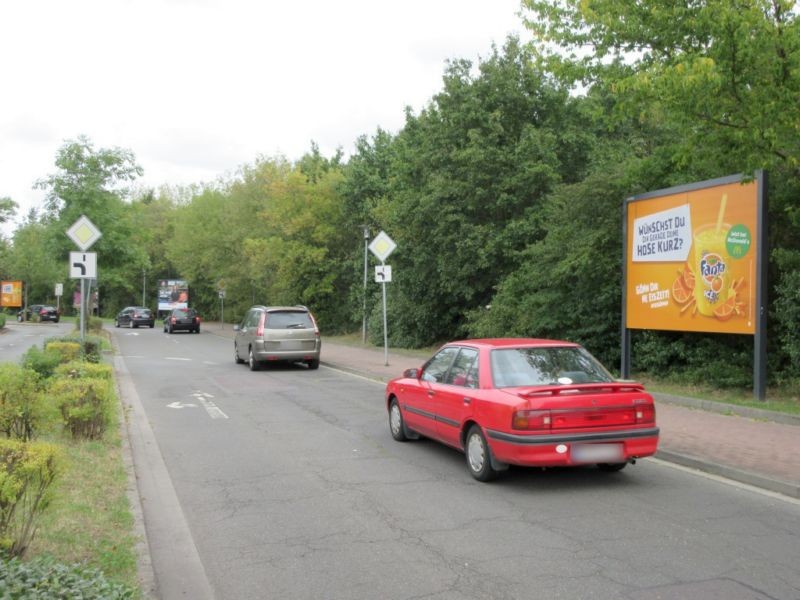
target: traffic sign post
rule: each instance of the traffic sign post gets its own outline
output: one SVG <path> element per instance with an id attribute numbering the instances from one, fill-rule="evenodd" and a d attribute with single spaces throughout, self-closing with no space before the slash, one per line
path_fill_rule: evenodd
<path id="1" fill-rule="evenodd" d="M 66 232 L 67 236 L 80 248 L 81 252 L 70 252 L 70 279 L 80 279 L 81 285 L 80 328 L 81 341 L 83 342 L 85 338 L 86 320 L 85 316 L 87 299 L 86 280 L 97 279 L 97 262 L 96 253 L 85 252 L 102 236 L 101 231 L 83 214 Z"/>
<path id="2" fill-rule="evenodd" d="M 376 268 L 376 281 L 381 282 L 382 286 L 383 320 L 385 366 L 389 366 L 388 357 L 388 339 L 387 316 L 386 293 L 386 285 L 387 281 L 391 281 L 391 266 L 385 265 L 385 261 L 396 247 L 396 243 L 382 230 L 373 240 L 369 245 L 369 250 L 381 261 L 382 265 Z"/>

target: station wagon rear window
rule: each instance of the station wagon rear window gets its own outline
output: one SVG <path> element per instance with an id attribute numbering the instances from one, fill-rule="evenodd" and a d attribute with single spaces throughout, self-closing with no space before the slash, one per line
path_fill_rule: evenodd
<path id="1" fill-rule="evenodd" d="M 282 311 L 278 312 L 268 312 L 265 325 L 266 329 L 310 329 L 314 327 L 312 320 L 307 312 L 293 311 Z"/>

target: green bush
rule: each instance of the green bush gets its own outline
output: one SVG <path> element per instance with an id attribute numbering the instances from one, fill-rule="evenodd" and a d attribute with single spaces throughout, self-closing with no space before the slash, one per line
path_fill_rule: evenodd
<path id="1" fill-rule="evenodd" d="M 98 334 L 102 331 L 104 324 L 102 319 L 98 317 L 89 317 L 87 325 L 87 331 L 91 332 L 94 334 Z"/>
<path id="2" fill-rule="evenodd" d="M 98 363 L 101 359 L 104 340 L 99 336 L 86 335 L 82 342 L 79 336 L 73 335 L 49 338 L 45 343 L 46 346 L 54 342 L 64 342 L 74 344 L 79 344 L 81 348 L 82 357 L 89 362 Z"/>
<path id="3" fill-rule="evenodd" d="M 62 363 L 73 361 L 81 357 L 82 349 L 80 341 L 68 341 L 51 339 L 45 342 L 45 351 L 50 351 L 60 353 Z"/>
<path id="4" fill-rule="evenodd" d="M 22 363 L 23 367 L 34 371 L 42 378 L 48 378 L 52 376 L 57 366 L 62 363 L 62 358 L 60 354 L 52 350 L 41 350 L 35 346 L 31 346 L 22 357 Z"/>
<path id="5" fill-rule="evenodd" d="M 71 362 L 59 365 L 54 372 L 56 376 L 67 378 L 96 378 L 109 380 L 112 378 L 113 370 L 110 364 L 102 363 L 96 363 L 85 361 L 77 360 Z"/>
<path id="6" fill-rule="evenodd" d="M 5 327 L 7 319 L 6 314 L 4 313 L 0 313 L 0 329 Z"/>
<path id="7" fill-rule="evenodd" d="M 0 551 L 8 557 L 23 556 L 36 531 L 35 518 L 47 507 L 50 497 L 50 489 L 61 470 L 61 452 L 55 445 L 44 443 L 28 443 L 15 440 L 0 440 Z"/>
<path id="8" fill-rule="evenodd" d="M 33 438 L 43 416 L 41 392 L 39 388 L 39 376 L 36 372 L 11 363 L 0 363 L 0 431 L 8 437 L 27 441 Z"/>
<path id="9" fill-rule="evenodd" d="M 100 439 L 111 422 L 115 397 L 111 380 L 96 378 L 68 378 L 54 380 L 49 390 L 61 412 L 65 426 L 70 432 L 74 438 L 95 439 Z"/>
<path id="10" fill-rule="evenodd" d="M 83 600 L 118 600 L 135 598 L 134 591 L 124 585 L 107 581 L 100 571 L 83 565 L 64 565 L 47 558 L 25 562 L 15 559 L 0 562 L 0 598 L 42 600 L 56 598 L 79 598 Z"/>

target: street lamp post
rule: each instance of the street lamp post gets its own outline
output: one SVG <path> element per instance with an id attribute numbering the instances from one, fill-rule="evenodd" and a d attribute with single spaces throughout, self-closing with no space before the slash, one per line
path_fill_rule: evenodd
<path id="1" fill-rule="evenodd" d="M 147 305 L 145 304 L 146 298 L 146 271 L 147 270 L 143 269 L 143 282 L 142 301 L 142 305 L 140 305 L 144 307 Z"/>
<path id="2" fill-rule="evenodd" d="M 362 343 L 366 344 L 367 338 L 367 320 L 366 307 L 367 285 L 368 253 L 369 229 L 365 224 L 363 227 L 364 251 L 364 263 L 363 286 L 363 305 L 362 309 L 363 313 L 362 322 Z"/>

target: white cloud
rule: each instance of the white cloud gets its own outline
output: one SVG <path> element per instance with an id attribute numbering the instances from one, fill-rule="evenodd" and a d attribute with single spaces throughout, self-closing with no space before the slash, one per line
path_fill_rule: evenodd
<path id="1" fill-rule="evenodd" d="M 42 204 L 43 192 L 30 190 L 35 181 L 53 172 L 55 154 L 64 141 L 86 134 L 96 146 L 132 149 L 145 172 L 140 185 L 185 184 L 211 181 L 262 155 L 282 154 L 297 159 L 316 141 L 325 155 L 340 147 L 348 153 L 359 135 L 373 133 L 379 127 L 395 132 L 403 126 L 405 105 L 419 111 L 440 89 L 446 59 L 488 57 L 493 42 L 501 46 L 507 34 L 523 32 L 517 15 L 519 0 L 407 0 L 401 3 L 366 0 L 280 2 L 269 0 L 43 0 L 2 4 L 0 16 L 5 28 L 0 40 L 2 93 L 0 97 L 0 196 L 10 196 L 26 209 Z"/>

